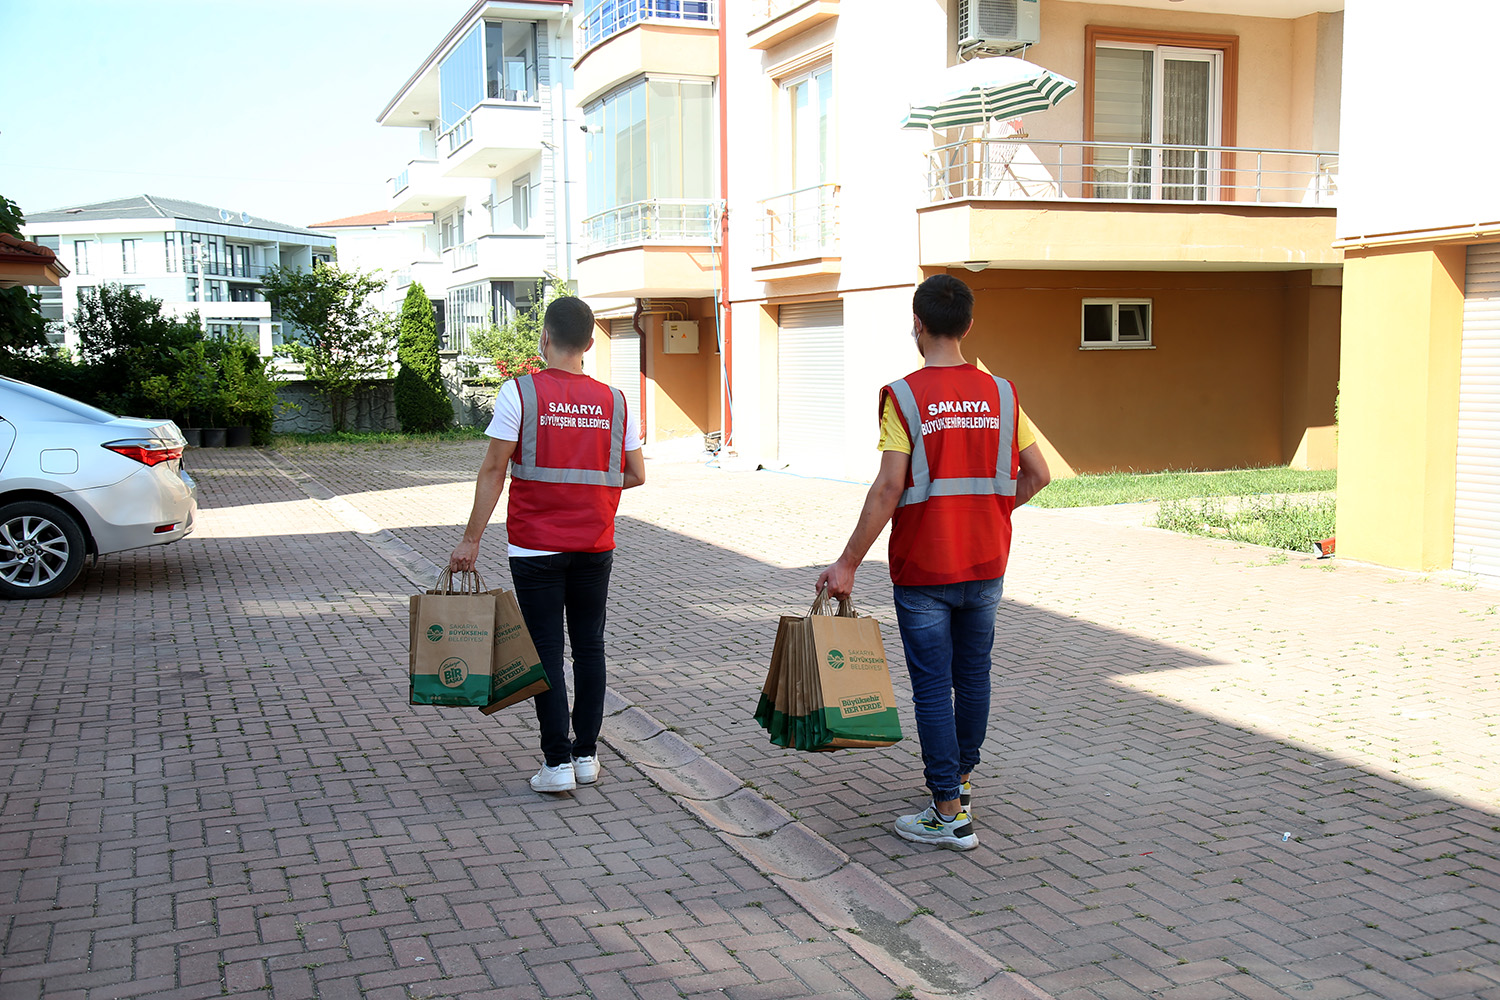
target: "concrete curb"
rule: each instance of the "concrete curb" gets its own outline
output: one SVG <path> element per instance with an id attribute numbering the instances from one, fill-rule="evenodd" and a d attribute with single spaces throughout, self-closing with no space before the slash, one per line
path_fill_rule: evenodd
<path id="1" fill-rule="evenodd" d="M 1051 996 L 1020 976 L 1000 969 L 994 959 L 868 869 L 822 838 L 652 716 L 611 689 L 606 690 L 603 742 L 701 821 L 734 850 L 783 889 L 803 909 L 899 986 L 910 986 L 914 997 L 949 1000 L 1052 1000 Z M 426 590 L 435 584 L 440 568 L 275 451 L 256 449 L 270 467 L 299 487 L 419 589 Z"/>

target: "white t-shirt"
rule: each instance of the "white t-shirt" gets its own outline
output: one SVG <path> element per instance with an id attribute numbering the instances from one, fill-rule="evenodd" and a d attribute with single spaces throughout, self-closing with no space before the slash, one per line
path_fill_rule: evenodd
<path id="1" fill-rule="evenodd" d="M 486 430 L 488 437 L 511 442 L 519 442 L 522 407 L 516 380 L 512 379 L 502 384 L 496 399 L 493 417 Z M 638 417 L 635 413 L 628 413 L 625 433 L 624 452 L 639 450 L 641 446 Z M 553 551 L 530 549 L 510 544 L 507 555 L 513 557 L 526 557 L 559 554 Z"/>

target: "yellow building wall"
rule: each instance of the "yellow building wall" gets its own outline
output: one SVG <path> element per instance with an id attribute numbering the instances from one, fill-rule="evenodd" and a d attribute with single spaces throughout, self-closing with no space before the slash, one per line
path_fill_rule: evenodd
<path id="1" fill-rule="evenodd" d="M 1338 445 L 1339 491 L 1337 518 L 1338 554 L 1352 558 L 1419 571 L 1451 567 L 1455 498 L 1458 403 L 1466 252 L 1464 246 L 1428 246 L 1346 252 Z"/>
<path id="2" fill-rule="evenodd" d="M 1338 288 L 1313 287 L 1306 272 L 1081 272 L 990 270 L 981 273 L 953 272 L 975 290 L 975 325 L 965 344 L 966 358 L 1016 382 L 1021 403 L 1038 433 L 1044 455 L 1059 474 L 1120 470 L 1217 469 L 1279 465 L 1292 462 L 1306 437 L 1319 439 L 1308 462 L 1328 463 L 1337 372 Z M 1080 349 L 1083 298 L 1151 298 L 1154 349 Z"/>
<path id="3" fill-rule="evenodd" d="M 660 313 L 643 316 L 641 324 L 649 341 L 647 352 L 647 443 L 702 435 L 720 428 L 719 358 L 714 323 L 714 305 L 712 300 L 678 300 L 673 303 L 687 318 L 698 322 L 699 334 L 698 352 L 694 354 L 669 354 L 664 351 L 663 324 L 668 317 Z"/>

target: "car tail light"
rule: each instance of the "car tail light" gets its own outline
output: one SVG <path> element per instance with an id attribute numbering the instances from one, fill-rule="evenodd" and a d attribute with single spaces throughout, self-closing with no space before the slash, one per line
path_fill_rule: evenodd
<path id="1" fill-rule="evenodd" d="M 111 442 L 102 445 L 107 449 L 148 466 L 154 466 L 163 462 L 182 458 L 183 447 L 157 439 L 137 439 Z"/>

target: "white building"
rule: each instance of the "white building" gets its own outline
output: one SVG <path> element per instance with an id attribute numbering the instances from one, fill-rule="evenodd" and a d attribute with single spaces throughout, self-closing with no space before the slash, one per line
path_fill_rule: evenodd
<path id="1" fill-rule="evenodd" d="M 411 281 L 419 281 L 432 298 L 442 300 L 443 349 L 462 352 L 470 333 L 504 321 L 528 305 L 537 282 L 567 286 L 573 279 L 572 232 L 576 224 L 569 203 L 570 178 L 583 176 L 582 120 L 572 106 L 572 31 L 569 0 L 483 0 L 473 4 L 376 117 L 381 125 L 412 130 L 413 155 L 393 173 L 390 212 L 432 214 L 424 243 L 397 265 L 389 293 L 398 301 Z M 368 267 L 357 250 L 344 258 L 351 267 Z"/>
<path id="2" fill-rule="evenodd" d="M 439 261 L 431 213 L 376 211 L 353 216 L 310 224 L 309 228 L 327 234 L 330 240 L 336 241 L 339 265 L 345 269 L 370 273 L 387 282 L 384 288 L 369 300 L 386 313 L 399 313 L 416 268 Z M 443 327 L 443 287 L 429 288 L 424 277 L 421 282 L 433 303 L 439 330 Z"/>
<path id="3" fill-rule="evenodd" d="M 39 286 L 44 317 L 51 323 L 49 339 L 56 344 L 77 348 L 68 325 L 78 309 L 78 292 L 106 283 L 121 284 L 162 302 L 165 314 L 181 317 L 196 312 L 210 335 L 224 335 L 237 326 L 258 340 L 262 354 L 268 355 L 281 340 L 281 324 L 273 319 L 270 303 L 265 300 L 261 279 L 271 267 L 310 268 L 315 260 L 332 260 L 335 242 L 330 234 L 261 219 L 245 213 L 174 199 L 146 195 L 31 214 L 23 229 L 28 240 L 52 249 L 72 271 L 57 287 Z"/>

